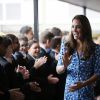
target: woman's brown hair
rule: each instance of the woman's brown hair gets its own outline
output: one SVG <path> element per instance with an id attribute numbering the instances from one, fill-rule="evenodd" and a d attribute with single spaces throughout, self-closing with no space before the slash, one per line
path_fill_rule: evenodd
<path id="1" fill-rule="evenodd" d="M 83 56 L 84 58 L 88 58 L 92 55 L 90 54 L 93 54 L 94 50 L 94 43 L 92 37 L 92 32 L 91 28 L 90 23 L 87 17 L 83 15 L 77 15 L 72 19 L 72 23 L 74 19 L 79 20 L 81 24 L 82 28 L 81 27 L 82 31 L 82 40 L 81 41 L 83 45 L 82 52 L 83 52 Z M 75 40 L 72 34 L 72 33 L 71 31 L 70 38 L 70 39 L 68 43 L 68 49 L 70 53 L 71 56 L 74 50 L 75 50 L 76 46 L 77 45 Z"/>

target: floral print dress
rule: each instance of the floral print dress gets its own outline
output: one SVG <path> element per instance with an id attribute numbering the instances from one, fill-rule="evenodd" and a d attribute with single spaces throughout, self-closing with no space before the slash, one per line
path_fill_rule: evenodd
<path id="1" fill-rule="evenodd" d="M 85 81 L 91 77 L 92 75 L 96 74 L 100 75 L 100 46 L 98 45 L 96 45 L 95 54 L 96 55 L 93 55 L 87 60 L 80 59 L 82 58 L 78 55 L 77 51 L 74 51 L 74 52 L 71 59 L 71 63 L 67 66 L 66 71 L 67 69 L 67 74 L 65 86 L 64 99 L 65 100 L 94 100 L 94 95 L 93 86 L 94 84 L 89 85 L 82 88 L 73 92 L 71 92 L 69 91 L 69 87 L 76 83 L 76 82 L 80 82 L 78 81 L 82 82 Z M 64 41 L 62 41 L 61 48 L 58 61 L 58 65 L 62 65 L 63 63 L 62 58 L 66 49 L 64 43 L 65 45 Z"/>

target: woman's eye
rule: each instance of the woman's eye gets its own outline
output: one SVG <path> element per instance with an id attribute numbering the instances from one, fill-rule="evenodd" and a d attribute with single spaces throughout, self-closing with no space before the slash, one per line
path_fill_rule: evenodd
<path id="1" fill-rule="evenodd" d="M 73 24 L 72 28 L 77 28 L 75 29 L 80 28 L 82 27 L 80 25 L 74 26 Z"/>
<path id="2" fill-rule="evenodd" d="M 77 28 L 81 28 L 80 24 L 79 26 L 78 24 Z"/>

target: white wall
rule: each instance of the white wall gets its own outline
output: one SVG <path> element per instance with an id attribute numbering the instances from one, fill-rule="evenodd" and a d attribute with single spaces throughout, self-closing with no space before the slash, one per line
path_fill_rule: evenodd
<path id="1" fill-rule="evenodd" d="M 7 32 L 18 32 L 21 27 L 21 26 L 25 25 L 29 25 L 33 26 L 33 0 L 0 0 L 0 31 Z"/>

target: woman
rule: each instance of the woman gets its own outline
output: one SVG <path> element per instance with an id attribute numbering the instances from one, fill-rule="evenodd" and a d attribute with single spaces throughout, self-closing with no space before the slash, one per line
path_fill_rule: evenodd
<path id="1" fill-rule="evenodd" d="M 100 75 L 100 46 L 95 44 L 92 39 L 92 35 L 91 28 L 90 24 L 86 16 L 82 15 L 77 15 L 73 18 L 72 23 L 71 32 L 69 40 L 67 43 L 67 49 L 65 53 L 65 46 L 63 40 L 61 45 L 60 56 L 58 62 L 57 68 L 57 72 L 60 73 L 65 72 L 63 71 L 67 70 L 67 74 L 65 87 L 64 100 L 93 100 L 94 98 L 93 85 L 94 87 L 93 83 L 97 80 L 99 75 Z M 61 55 L 64 54 L 64 56 Z M 63 61 L 63 65 L 62 63 Z"/>

